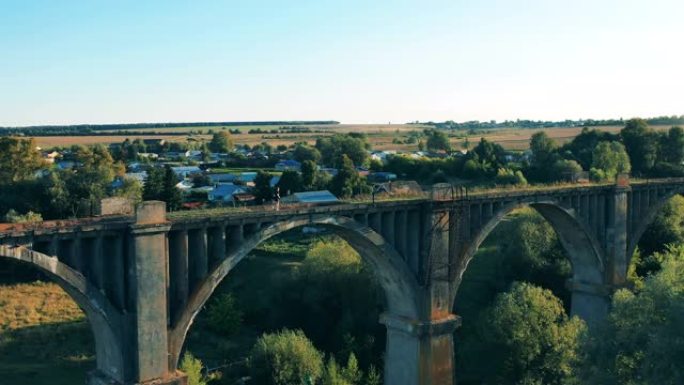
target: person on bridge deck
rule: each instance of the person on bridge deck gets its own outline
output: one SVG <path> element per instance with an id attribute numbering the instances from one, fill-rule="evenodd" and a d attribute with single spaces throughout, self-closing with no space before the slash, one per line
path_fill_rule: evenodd
<path id="1" fill-rule="evenodd" d="M 279 211 L 280 199 L 280 194 L 279 187 L 276 187 L 276 189 L 273 197 L 275 210 L 278 211 Z"/>

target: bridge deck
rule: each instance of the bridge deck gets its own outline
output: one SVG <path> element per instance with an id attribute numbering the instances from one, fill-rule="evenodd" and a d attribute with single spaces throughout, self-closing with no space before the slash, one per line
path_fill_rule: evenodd
<path id="1" fill-rule="evenodd" d="M 438 191 L 426 192 L 423 196 L 388 199 L 377 199 L 374 204 L 369 200 L 353 200 L 325 206 L 313 206 L 297 204 L 282 204 L 278 212 L 270 205 L 233 208 L 228 207 L 198 210 L 173 212 L 167 214 L 167 218 L 172 225 L 187 224 L 202 222 L 224 222 L 231 223 L 245 221 L 249 222 L 266 220 L 271 221 L 286 217 L 335 213 L 368 212 L 385 210 L 395 207 L 415 206 L 432 202 L 439 209 L 473 203 L 502 200 L 528 199 L 538 197 L 554 197 L 575 194 L 594 194 L 614 188 L 614 183 L 589 183 L 585 184 L 567 184 L 493 188 L 489 189 L 470 189 L 446 188 Z M 16 238 L 29 235 L 37 235 L 61 233 L 119 230 L 134 222 L 134 216 L 108 216 L 86 218 L 55 220 L 32 223 L 0 223 L 0 240 L 4 238 Z M 662 179 L 630 179 L 630 187 L 637 189 L 684 184 L 684 178 L 666 178 Z"/>

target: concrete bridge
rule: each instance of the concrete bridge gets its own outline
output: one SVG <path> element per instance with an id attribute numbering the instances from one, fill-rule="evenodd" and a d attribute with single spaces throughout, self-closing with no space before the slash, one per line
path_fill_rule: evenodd
<path id="1" fill-rule="evenodd" d="M 644 183 L 597 185 L 488 192 L 455 197 L 448 191 L 435 190 L 430 198 L 370 204 L 346 204 L 271 212 L 195 213 L 191 216 L 166 215 L 163 202 L 143 202 L 133 215 L 47 222 L 32 226 L 0 225 L 0 260 L 7 258 L 30 263 L 54 279 L 84 309 L 95 336 L 97 369 L 89 375 L 88 384 L 184 384 L 184 375 L 176 370 L 186 335 L 194 319 L 218 285 L 245 256 L 261 242 L 290 229 L 311 225 L 327 227 L 350 243 L 373 269 L 387 298 L 387 310 L 380 321 L 387 326 L 384 382 L 389 385 L 448 385 L 455 384 L 453 334 L 460 320 L 452 311 L 463 273 L 482 242 L 509 211 L 528 205 L 545 217 L 557 233 L 572 263 L 572 313 L 584 318 L 590 325 L 606 315 L 611 292 L 625 284 L 628 263 L 640 237 L 661 206 L 673 195 L 684 193 L 684 179 L 662 179 Z"/>

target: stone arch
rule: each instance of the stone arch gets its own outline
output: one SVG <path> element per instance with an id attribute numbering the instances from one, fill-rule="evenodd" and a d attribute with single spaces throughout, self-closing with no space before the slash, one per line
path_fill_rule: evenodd
<path id="1" fill-rule="evenodd" d="M 630 232 L 628 239 L 627 252 L 626 257 L 629 264 L 641 238 L 650 224 L 654 221 L 656 216 L 668 201 L 675 196 L 684 194 L 684 187 L 675 189 L 659 199 L 655 204 L 649 207 L 647 213 L 638 221 Z"/>
<path id="2" fill-rule="evenodd" d="M 88 283 L 84 276 L 70 267 L 60 262 L 57 258 L 31 250 L 23 246 L 0 245 L 0 258 L 12 259 L 33 266 L 44 273 L 67 293 L 85 313 L 94 335 L 97 366 L 97 372 L 90 375 L 114 379 L 122 383 L 125 379 L 125 370 L 122 349 L 117 331 L 121 331 L 119 313 L 99 291 Z"/>
<path id="3" fill-rule="evenodd" d="M 504 217 L 513 211 L 525 207 L 531 207 L 544 217 L 554 230 L 567 254 L 572 267 L 572 275 L 573 287 L 572 306 L 572 313 L 590 322 L 601 317 L 607 311 L 608 299 L 608 294 L 603 295 L 605 279 L 605 266 L 600 245 L 596 239 L 588 229 L 582 220 L 577 217 L 574 210 L 565 208 L 554 201 L 538 201 L 526 202 L 522 201 L 510 204 L 503 207 L 479 229 L 478 233 L 474 236 L 462 254 L 461 267 L 457 275 L 452 296 L 452 304 L 455 299 L 458 288 L 467 267 L 482 243 L 496 226 L 501 222 Z M 601 291 L 601 295 L 597 296 L 596 290 Z"/>
<path id="4" fill-rule="evenodd" d="M 187 305 L 169 334 L 170 370 L 175 370 L 178 364 L 181 351 L 189 329 L 196 316 L 201 310 L 221 282 L 239 262 L 243 260 L 252 250 L 265 240 L 292 229 L 309 225 L 315 225 L 329 228 L 351 245 L 371 267 L 385 294 L 388 306 L 388 312 L 394 316 L 414 319 L 418 318 L 418 283 L 397 252 L 378 233 L 348 217 L 334 216 L 325 216 L 306 219 L 287 220 L 275 223 L 250 236 L 202 281 L 190 297 Z"/>

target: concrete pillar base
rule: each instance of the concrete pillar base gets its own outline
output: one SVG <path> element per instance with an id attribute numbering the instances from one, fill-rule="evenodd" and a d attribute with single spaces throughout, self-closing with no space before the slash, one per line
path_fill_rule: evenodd
<path id="1" fill-rule="evenodd" d="M 88 373 L 86 381 L 86 385 L 122 385 L 122 383 L 116 380 L 97 370 L 95 370 Z"/>
<path id="2" fill-rule="evenodd" d="M 571 307 L 571 316 L 577 316 L 585 321 L 589 327 L 593 327 L 607 316 L 610 304 L 611 293 L 615 290 L 607 285 L 601 285 L 573 280 L 567 280 L 566 287 L 572 292 Z"/>
<path id="3" fill-rule="evenodd" d="M 390 315 L 383 315 L 380 322 L 387 326 L 387 342 L 384 383 L 388 385 L 454 385 L 454 362 L 453 333 L 460 324 L 460 318 L 452 314 L 440 320 L 423 321 L 411 320 Z"/>
<path id="4" fill-rule="evenodd" d="M 96 370 L 88 373 L 86 384 L 89 385 L 187 385 L 187 375 L 179 371 L 177 371 L 172 377 L 147 381 L 143 383 L 131 382 L 122 383 Z"/>

